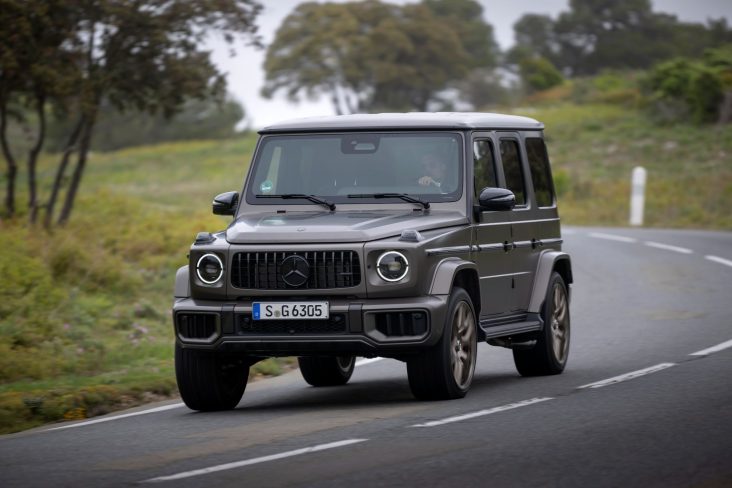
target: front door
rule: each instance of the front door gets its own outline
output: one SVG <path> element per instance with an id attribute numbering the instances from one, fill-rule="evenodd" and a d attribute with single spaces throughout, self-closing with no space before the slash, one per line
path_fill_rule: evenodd
<path id="1" fill-rule="evenodd" d="M 476 215 L 477 221 L 475 226 L 474 241 L 477 250 L 473 255 L 479 271 L 481 298 L 481 309 L 480 318 L 484 320 L 494 318 L 507 312 L 514 307 L 506 305 L 513 303 L 512 275 L 510 265 L 506 260 L 512 240 L 511 233 L 510 212 L 484 212 L 478 211 Z M 475 133 L 473 137 L 473 149 L 474 203 L 478 205 L 478 197 L 482 188 L 499 186 L 495 146 L 496 141 L 491 133 Z"/>

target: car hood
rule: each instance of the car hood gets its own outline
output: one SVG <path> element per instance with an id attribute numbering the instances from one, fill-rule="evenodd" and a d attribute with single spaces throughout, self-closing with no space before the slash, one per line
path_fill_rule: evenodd
<path id="1" fill-rule="evenodd" d="M 450 210 L 435 210 L 415 212 L 411 210 L 403 211 L 391 211 L 350 211 L 322 212 L 262 213 L 242 215 L 233 222 L 226 231 L 226 238 L 228 242 L 236 244 L 263 243 L 279 244 L 283 243 L 344 242 L 364 242 L 399 235 L 404 229 L 425 230 L 468 223 L 467 217 L 459 212 Z"/>

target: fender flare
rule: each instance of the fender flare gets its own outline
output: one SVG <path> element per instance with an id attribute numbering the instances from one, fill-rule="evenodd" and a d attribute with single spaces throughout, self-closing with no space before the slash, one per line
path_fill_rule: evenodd
<path id="1" fill-rule="evenodd" d="M 557 264 L 561 263 L 562 266 L 566 266 L 566 282 L 567 288 L 573 282 L 570 255 L 564 252 L 547 250 L 542 252 L 540 256 L 535 275 L 531 298 L 528 309 L 528 313 L 540 313 L 542 305 L 546 296 L 546 289 L 549 283 L 552 273 L 556 268 Z"/>
<path id="2" fill-rule="evenodd" d="M 179 268 L 176 273 L 174 291 L 174 298 L 189 298 L 191 295 L 190 291 L 190 287 L 189 266 L 187 265 Z"/>
<path id="3" fill-rule="evenodd" d="M 429 291 L 429 295 L 449 295 L 451 291 L 456 274 L 465 269 L 472 269 L 478 277 L 477 268 L 475 263 L 454 257 L 444 259 L 437 264 L 432 280 Z"/>

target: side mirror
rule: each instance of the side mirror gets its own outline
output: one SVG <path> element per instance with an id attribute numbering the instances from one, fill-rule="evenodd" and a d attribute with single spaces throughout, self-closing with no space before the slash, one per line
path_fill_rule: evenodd
<path id="1" fill-rule="evenodd" d="M 488 187 L 480 191 L 479 200 L 479 204 L 481 211 L 503 211 L 512 210 L 516 203 L 515 195 L 509 189 Z"/>
<path id="2" fill-rule="evenodd" d="M 215 215 L 234 215 L 238 203 L 239 197 L 238 192 L 232 191 L 217 195 L 214 199 L 212 205 L 212 210 Z"/>

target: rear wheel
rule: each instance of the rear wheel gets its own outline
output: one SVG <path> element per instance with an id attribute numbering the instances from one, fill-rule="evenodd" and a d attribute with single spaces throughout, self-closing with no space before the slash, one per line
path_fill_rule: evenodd
<path id="1" fill-rule="evenodd" d="M 542 316 L 544 323 L 544 329 L 539 335 L 533 348 L 527 349 L 514 349 L 513 354 L 515 365 L 519 373 L 523 376 L 534 376 L 560 374 L 564 369 L 568 359 L 570 339 L 570 315 L 567 289 L 563 279 L 560 274 L 554 272 L 551 277 L 542 311 Z"/>
<path id="2" fill-rule="evenodd" d="M 355 356 L 323 357 L 305 357 L 298 357 L 298 361 L 301 373 L 306 382 L 315 387 L 328 386 L 336 386 L 346 384 L 351 377 L 355 366 Z"/>
<path id="3" fill-rule="evenodd" d="M 248 363 L 212 352 L 183 348 L 177 343 L 175 349 L 175 357 L 176 377 L 179 391 L 185 404 L 193 410 L 206 411 L 226 410 L 235 408 L 241 399 L 247 384 L 249 369 Z"/>
<path id="4" fill-rule="evenodd" d="M 474 306 L 468 293 L 462 288 L 454 287 L 448 302 L 448 312 L 442 336 L 439 342 L 433 347 L 416 357 L 407 360 L 407 369 L 410 387 L 413 394 L 419 400 L 443 400 L 461 398 L 466 395 L 472 383 L 477 353 L 477 326 Z"/>

